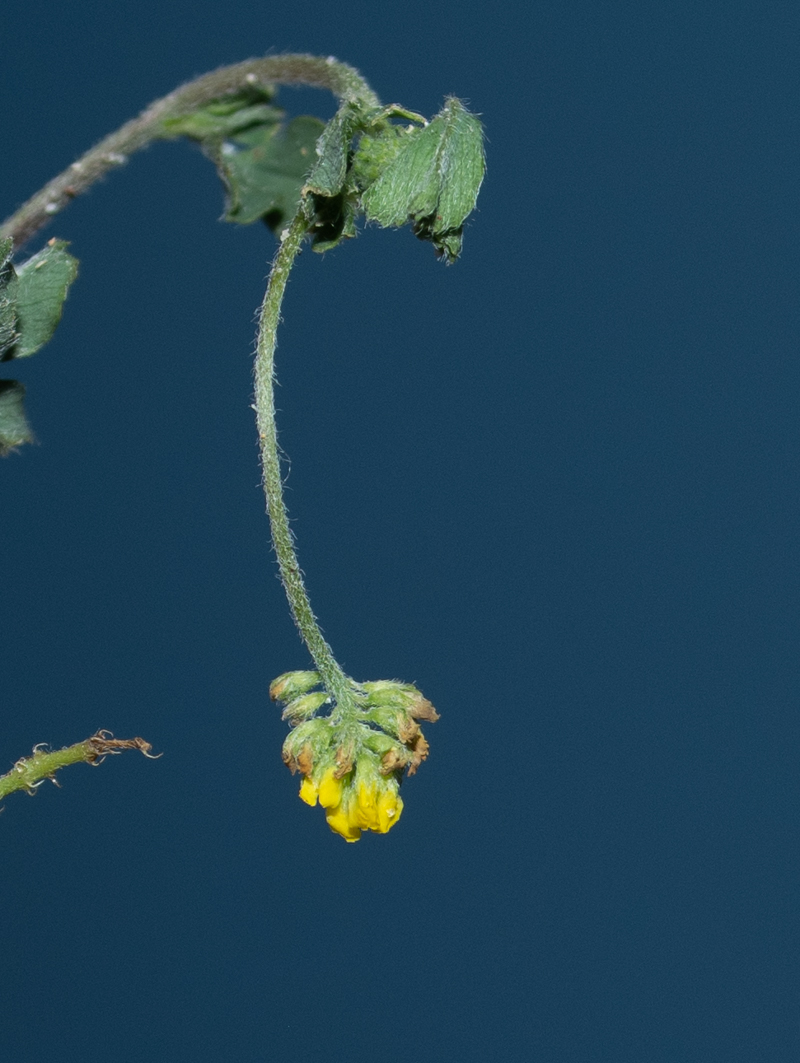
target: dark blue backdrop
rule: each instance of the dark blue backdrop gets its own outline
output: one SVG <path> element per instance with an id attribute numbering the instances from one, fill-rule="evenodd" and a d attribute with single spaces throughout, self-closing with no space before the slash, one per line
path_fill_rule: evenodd
<path id="1" fill-rule="evenodd" d="M 368 1062 L 737 1063 L 797 1061 L 800 1044 L 798 965 L 798 433 L 797 14 L 796 4 L 434 3 L 263 6 L 246 0 L 141 0 L 133 5 L 6 0 L 2 18 L 2 213 L 7 213 L 104 134 L 188 77 L 271 49 L 332 53 L 360 68 L 383 99 L 433 114 L 447 92 L 463 96 L 487 123 L 489 173 L 460 264 L 447 270 L 407 232 L 370 231 L 324 258 L 305 253 L 290 284 L 279 354 L 281 442 L 291 460 L 289 503 L 314 606 L 339 657 L 354 677 L 415 680 L 441 710 L 429 761 L 404 790 L 407 805 L 398 829 L 349 847 L 300 801 L 278 754 L 285 730 L 266 695 L 272 676 L 307 663 L 273 572 L 250 407 L 254 318 L 274 244 L 267 230 L 220 225 L 221 193 L 208 161 L 181 144 L 152 148 L 76 203 L 44 234 L 68 238 L 82 265 L 55 342 L 14 371 L 26 382 L 37 444 L 3 462 L 3 770 L 38 741 L 67 745 L 102 727 L 151 739 L 164 759 L 123 758 L 62 773 L 62 788 L 8 798 L 1 819 L 2 1059 L 72 1057 L 86 1063 L 244 1063 L 312 1057 Z M 283 90 L 287 106 L 331 114 L 325 95 Z"/>

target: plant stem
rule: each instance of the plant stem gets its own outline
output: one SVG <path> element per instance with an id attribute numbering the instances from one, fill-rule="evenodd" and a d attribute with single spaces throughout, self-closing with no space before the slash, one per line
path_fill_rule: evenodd
<path id="1" fill-rule="evenodd" d="M 307 223 L 301 206 L 291 223 L 281 234 L 281 243 L 273 263 L 261 312 L 255 364 L 255 406 L 263 474 L 263 481 L 273 541 L 283 583 L 293 616 L 328 692 L 333 695 L 340 710 L 353 699 L 350 683 L 325 640 L 314 616 L 302 578 L 283 497 L 281 468 L 276 429 L 274 395 L 274 359 L 281 306 L 290 270 L 298 254 L 307 230 Z"/>
<path id="2" fill-rule="evenodd" d="M 334 59 L 302 55 L 285 55 L 245 61 L 210 73 L 182 86 L 149 106 L 143 113 L 116 130 L 50 182 L 0 226 L 0 238 L 11 236 L 18 248 L 72 200 L 115 166 L 125 163 L 129 155 L 156 140 L 171 136 L 164 123 L 191 113 L 206 103 L 257 86 L 268 87 L 273 84 L 302 85 L 329 89 L 340 101 L 353 103 L 365 111 L 379 109 L 380 101 L 355 69 Z M 255 368 L 255 403 L 268 512 L 280 572 L 294 618 L 327 689 L 342 711 L 353 704 L 353 686 L 335 659 L 316 622 L 305 588 L 294 548 L 283 498 L 273 396 L 274 356 L 281 303 L 291 267 L 308 228 L 301 207 L 283 235 L 272 269 L 262 309 Z M 87 759 L 76 752 L 74 760 Z"/>
<path id="3" fill-rule="evenodd" d="M 55 772 L 61 768 L 79 762 L 98 764 L 108 755 L 114 755 L 129 749 L 136 749 L 152 759 L 150 744 L 140 738 L 125 740 L 116 739 L 108 732 L 100 731 L 89 739 L 59 750 L 46 752 L 36 747 L 31 756 L 17 761 L 10 772 L 0 777 L 0 799 L 15 791 L 23 789 L 32 794 L 40 783 L 48 778 L 55 782 Z"/>
<path id="4" fill-rule="evenodd" d="M 0 238 L 11 236 L 17 248 L 45 225 L 73 199 L 112 169 L 125 163 L 130 154 L 165 136 L 164 121 L 186 115 L 211 101 L 256 86 L 264 87 L 275 84 L 302 85 L 328 89 L 341 100 L 355 102 L 368 109 L 380 107 L 378 99 L 360 75 L 351 67 L 332 59 L 299 54 L 291 54 L 250 60 L 214 71 L 184 85 L 153 103 L 136 118 L 128 122 L 104 139 L 46 185 L 0 226 Z"/>

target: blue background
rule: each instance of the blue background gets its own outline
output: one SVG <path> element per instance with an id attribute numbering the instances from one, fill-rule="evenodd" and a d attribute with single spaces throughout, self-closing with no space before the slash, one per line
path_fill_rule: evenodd
<path id="1" fill-rule="evenodd" d="M 489 172 L 460 263 L 447 270 L 407 231 L 373 230 L 322 258 L 305 252 L 290 283 L 278 356 L 281 443 L 290 459 L 288 500 L 314 607 L 339 658 L 354 677 L 415 680 L 441 711 L 429 760 L 404 789 L 406 807 L 398 829 L 348 846 L 302 803 L 278 756 L 285 729 L 266 693 L 275 674 L 308 665 L 274 574 L 250 408 L 254 319 L 275 241 L 265 228 L 220 225 L 221 192 L 211 164 L 185 144 L 154 146 L 83 197 L 29 246 L 64 237 L 83 264 L 55 341 L 32 359 L 6 367 L 26 383 L 36 443 L 1 464 L 3 540 L 2 771 L 38 741 L 60 747 L 102 728 L 147 738 L 165 755 L 155 763 L 134 755 L 61 773 L 62 788 L 7 798 L 1 818 L 2 1058 L 75 1058 L 84 1063 L 283 1060 L 742 1063 L 797 1061 L 800 1048 L 798 961 L 798 523 L 798 11 L 795 3 L 361 3 L 276 5 L 142 0 L 133 5 L 6 0 L 2 18 L 2 194 L 7 214 L 94 142 L 185 79 L 268 50 L 333 54 L 359 68 L 382 98 L 432 115 L 451 92 L 485 119 Z M 330 116 L 334 103 L 322 93 L 282 90 L 285 106 Z"/>

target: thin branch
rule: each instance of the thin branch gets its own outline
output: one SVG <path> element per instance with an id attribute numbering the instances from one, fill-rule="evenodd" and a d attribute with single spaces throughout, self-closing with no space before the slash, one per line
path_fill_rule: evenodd
<path id="1" fill-rule="evenodd" d="M 0 778 L 0 799 L 17 790 L 25 790 L 31 795 L 47 778 L 56 783 L 55 772 L 74 763 L 84 762 L 94 765 L 102 763 L 106 756 L 119 754 L 127 750 L 137 750 L 150 759 L 158 759 L 151 754 L 152 745 L 139 737 L 131 739 L 115 739 L 109 731 L 100 730 L 94 735 L 83 741 L 56 751 L 49 751 L 45 745 L 36 745 L 31 756 L 19 759 L 10 772 Z"/>

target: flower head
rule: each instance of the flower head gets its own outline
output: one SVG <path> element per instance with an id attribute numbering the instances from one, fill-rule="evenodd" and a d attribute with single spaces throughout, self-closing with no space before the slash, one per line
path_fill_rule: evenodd
<path id="1" fill-rule="evenodd" d="M 292 706 L 302 703 L 302 711 L 284 711 L 284 718 L 295 726 L 284 744 L 283 759 L 291 771 L 303 774 L 299 795 L 306 804 L 323 806 L 330 829 L 350 842 L 358 841 L 363 830 L 386 834 L 399 819 L 404 805 L 399 790 L 403 769 L 411 776 L 427 756 L 429 748 L 417 721 L 439 719 L 435 709 L 415 687 L 389 680 L 352 686 L 352 699 L 347 705 L 337 704 L 329 716 L 316 716 L 317 709 L 334 702 L 326 692 L 311 693 L 309 681 L 314 673 L 288 673 L 272 686 L 273 697 Z"/>

